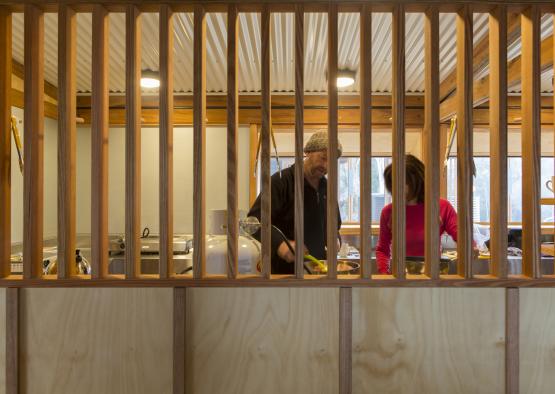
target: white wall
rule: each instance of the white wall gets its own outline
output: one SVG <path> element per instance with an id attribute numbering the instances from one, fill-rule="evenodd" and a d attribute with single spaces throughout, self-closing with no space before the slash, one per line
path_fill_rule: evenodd
<path id="1" fill-rule="evenodd" d="M 44 197 L 45 204 L 43 234 L 44 238 L 55 237 L 57 233 L 57 121 L 45 117 L 44 126 Z M 23 236 L 23 175 L 20 171 L 18 160 L 18 155 L 12 135 L 11 138 L 12 143 L 11 158 L 11 201 L 12 205 L 11 212 L 11 237 L 12 243 L 18 243 L 22 242 Z M 21 139 L 23 145 L 24 143 L 24 131 L 23 112 L 21 108 L 12 107 L 12 115 L 17 118 L 17 125 Z"/>
<path id="2" fill-rule="evenodd" d="M 192 233 L 193 211 L 193 131 L 191 127 L 174 129 L 174 229 L 175 233 Z M 159 232 L 158 206 L 159 186 L 159 128 L 142 128 L 141 171 L 141 227 L 149 227 L 152 234 Z M 206 138 L 206 199 L 207 221 L 210 209 L 225 209 L 227 205 L 227 139 L 225 127 L 208 127 Z M 125 128 L 111 128 L 109 138 L 109 233 L 124 233 L 125 227 Z M 90 233 L 91 223 L 91 152 L 89 127 L 79 127 L 77 134 L 77 233 Z M 239 197 L 239 209 L 248 209 L 249 186 L 248 182 L 249 162 L 249 128 L 241 127 L 239 131 Z"/>
<path id="3" fill-rule="evenodd" d="M 174 232 L 192 233 L 193 157 L 193 137 L 192 128 L 174 128 Z M 227 205 L 226 187 L 227 183 L 227 140 L 225 127 L 208 127 L 207 131 L 206 168 L 206 203 L 207 215 L 211 209 L 225 209 Z M 111 128 L 109 136 L 109 233 L 124 233 L 125 227 L 125 128 Z M 158 160 L 158 128 L 143 128 L 142 133 L 142 191 L 142 208 L 141 227 L 148 226 L 153 234 L 159 232 L 158 209 L 158 173 L 159 169 Z M 48 238 L 57 236 L 57 121 L 46 118 L 45 123 L 44 156 L 44 237 Z M 83 234 L 90 233 L 91 225 L 91 140 L 89 127 L 77 127 L 77 200 L 76 204 L 77 226 L 77 233 Z M 22 242 L 23 230 L 23 177 L 19 170 L 17 152 L 12 138 L 11 174 L 12 178 L 12 217 L 11 226 L 13 243 Z M 249 162 L 249 127 L 240 127 L 239 132 L 239 197 L 239 209 L 245 210 L 249 208 L 249 186 L 248 182 Z M 19 129 L 23 143 L 24 126 L 23 122 L 23 111 L 18 108 L 12 108 L 13 115 L 17 117 Z"/>

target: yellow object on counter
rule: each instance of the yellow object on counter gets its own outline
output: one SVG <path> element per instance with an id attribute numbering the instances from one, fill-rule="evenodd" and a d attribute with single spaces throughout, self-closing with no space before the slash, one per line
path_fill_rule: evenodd
<path id="1" fill-rule="evenodd" d="M 309 254 L 305 254 L 304 257 L 309 260 L 313 262 L 317 265 L 320 266 L 322 274 L 327 272 L 327 266 L 324 264 L 322 262 L 311 255 Z"/>

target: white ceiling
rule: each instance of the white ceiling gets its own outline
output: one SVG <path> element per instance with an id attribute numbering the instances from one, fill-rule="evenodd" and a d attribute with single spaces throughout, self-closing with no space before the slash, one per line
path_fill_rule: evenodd
<path id="1" fill-rule="evenodd" d="M 294 92 L 294 15 L 290 13 L 272 14 L 271 73 L 272 91 L 277 92 Z M 327 88 L 325 73 L 327 62 L 327 13 L 311 13 L 305 15 L 305 92 L 325 92 Z M 240 13 L 239 54 L 239 88 L 241 92 L 260 92 L 260 19 L 257 13 Z M 212 13 L 207 15 L 207 88 L 210 93 L 226 93 L 226 14 Z M 372 88 L 374 92 L 390 92 L 392 83 L 391 72 L 391 13 L 373 13 L 372 29 Z M 189 13 L 178 13 L 174 19 L 174 87 L 177 92 L 193 92 L 193 15 Z M 424 14 L 406 14 L 406 92 L 424 92 Z M 113 12 L 110 16 L 110 70 L 109 87 L 112 92 L 125 92 L 125 14 Z M 340 13 L 339 18 L 339 66 L 358 71 L 359 59 L 359 16 L 355 13 Z M 91 13 L 78 13 L 77 90 L 84 93 L 91 91 Z M 456 66 L 456 26 L 454 14 L 440 14 L 440 77 L 444 78 Z M 158 13 L 144 13 L 142 20 L 142 67 L 158 70 Z M 45 79 L 57 85 L 57 14 L 49 13 L 45 15 Z M 13 21 L 13 55 L 16 61 L 23 63 L 23 14 L 15 14 Z M 474 14 L 474 43 L 488 33 L 488 14 Z M 546 14 L 542 20 L 542 39 L 552 34 L 553 17 Z M 542 75 L 542 92 L 553 92 L 552 79 L 553 72 L 549 70 Z M 516 41 L 509 49 L 509 60 L 520 54 L 520 42 Z M 354 85 L 341 91 L 358 92 L 358 78 Z M 514 92 L 518 92 L 519 87 L 515 87 Z"/>

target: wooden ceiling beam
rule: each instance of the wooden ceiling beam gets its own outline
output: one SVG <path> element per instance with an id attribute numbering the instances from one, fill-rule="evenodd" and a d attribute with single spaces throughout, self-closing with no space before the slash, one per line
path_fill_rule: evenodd
<path id="1" fill-rule="evenodd" d="M 488 66 L 489 60 L 489 56 L 488 52 L 489 48 L 489 35 L 485 34 L 474 47 L 473 52 L 473 69 L 474 75 L 478 74 Z M 440 84 L 440 101 L 444 100 L 456 91 L 456 69 L 453 69 Z M 518 14 L 508 14 L 508 34 L 507 41 L 509 45 L 518 39 L 520 31 L 520 19 Z"/>
<path id="2" fill-rule="evenodd" d="M 474 106 L 480 105 L 486 102 L 489 97 L 489 74 L 484 77 L 474 81 L 473 88 L 473 96 Z M 540 67 L 542 73 L 553 66 L 553 36 L 550 36 L 541 41 L 541 63 Z M 509 90 L 519 84 L 521 79 L 521 55 L 510 61 L 507 70 L 507 77 L 508 81 L 507 85 Z M 442 122 L 447 120 L 456 113 L 457 99 L 456 101 L 456 94 L 451 96 L 441 104 L 440 117 Z"/>

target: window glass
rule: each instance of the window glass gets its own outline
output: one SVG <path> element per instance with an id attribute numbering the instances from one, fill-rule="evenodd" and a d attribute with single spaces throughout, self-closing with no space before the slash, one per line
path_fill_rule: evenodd
<path id="1" fill-rule="evenodd" d="M 474 221 L 481 221 L 485 222 L 489 221 L 489 213 L 490 209 L 489 205 L 490 161 L 488 157 L 474 157 L 476 167 L 477 175 L 474 181 L 474 188 L 473 192 L 474 202 Z M 509 157 L 507 174 L 508 178 L 508 220 L 511 222 L 522 222 L 522 161 L 521 157 Z M 448 199 L 456 209 L 457 195 L 457 171 L 456 166 L 457 160 L 455 156 L 448 159 L 447 174 L 447 193 Z M 541 157 L 541 179 L 540 183 L 541 191 L 541 197 L 553 197 L 553 193 L 547 189 L 546 183 L 554 173 L 554 160 L 550 157 Z M 545 205 L 541 205 L 541 222 L 554 222 L 554 207 Z"/>

